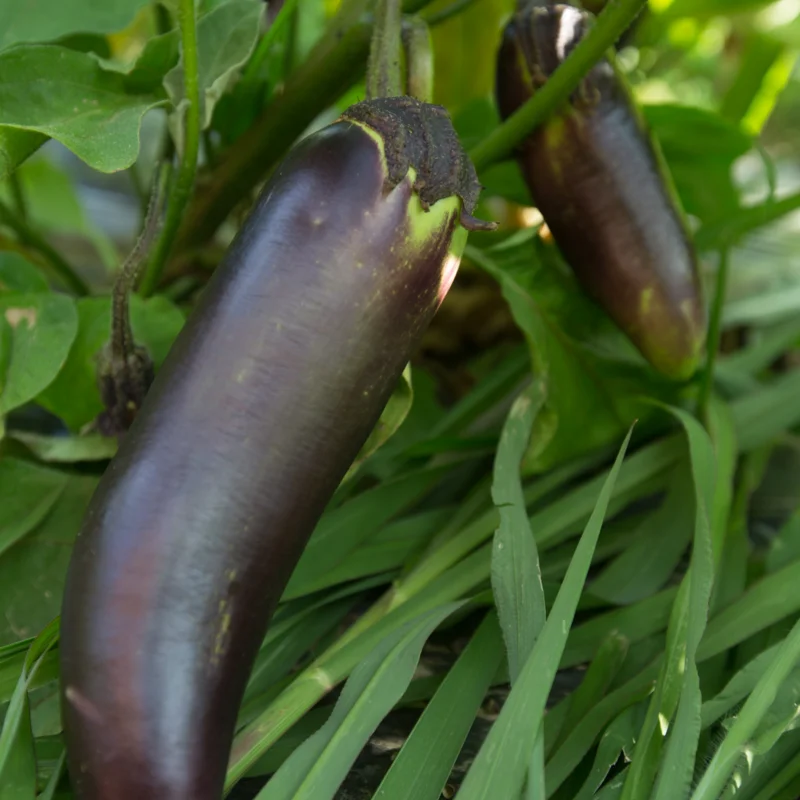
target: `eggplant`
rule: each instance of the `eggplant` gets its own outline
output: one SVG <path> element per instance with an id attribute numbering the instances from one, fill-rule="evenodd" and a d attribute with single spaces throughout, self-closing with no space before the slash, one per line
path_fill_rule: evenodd
<path id="1" fill-rule="evenodd" d="M 238 707 L 270 617 L 319 517 L 377 420 L 411 354 L 454 278 L 468 229 L 482 226 L 470 216 L 480 192 L 473 166 L 461 148 L 444 109 L 407 98 L 389 98 L 356 105 L 334 123 L 297 144 L 272 176 L 173 346 L 91 502 L 75 545 L 64 594 L 60 645 L 62 708 L 70 774 L 80 800 L 219 800 Z"/>
<path id="2" fill-rule="evenodd" d="M 590 70 L 564 107 L 523 140 L 517 159 L 529 190 L 557 244 L 583 288 L 592 296 L 658 371 L 676 380 L 688 379 L 697 369 L 704 348 L 706 323 L 697 262 L 679 202 L 659 152 L 646 127 L 625 82 L 610 59 L 603 59 Z M 529 6 L 519 11 L 506 26 L 498 56 L 496 95 L 501 117 L 507 118 L 539 90 L 587 32 L 592 16 L 566 5 L 548 7 Z"/>

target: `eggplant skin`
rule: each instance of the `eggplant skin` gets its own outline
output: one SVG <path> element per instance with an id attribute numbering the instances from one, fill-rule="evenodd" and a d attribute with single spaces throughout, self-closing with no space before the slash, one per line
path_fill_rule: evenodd
<path id="1" fill-rule="evenodd" d="M 705 311 L 696 258 L 670 179 L 622 78 L 609 61 L 603 60 L 592 69 L 563 110 L 525 138 L 517 157 L 526 183 L 558 246 L 582 286 L 596 300 L 658 371 L 677 380 L 690 378 L 700 362 L 705 342 Z M 545 82 L 587 30 L 590 16 L 566 5 L 549 8 L 532 8 L 519 12 L 506 27 L 498 57 L 496 93 L 501 116 L 507 118 Z"/>
<path id="2" fill-rule="evenodd" d="M 463 209 L 458 195 L 441 199 L 424 212 L 413 186 L 414 170 L 387 191 L 387 167 L 379 135 L 352 121 L 339 121 L 297 144 L 274 174 L 175 343 L 92 500 L 74 549 L 63 602 L 60 654 L 63 716 L 71 777 L 80 800 L 218 800 L 221 795 L 238 705 L 270 616 L 323 509 L 373 427 L 409 357 L 454 276 L 467 231 L 458 223 Z"/>

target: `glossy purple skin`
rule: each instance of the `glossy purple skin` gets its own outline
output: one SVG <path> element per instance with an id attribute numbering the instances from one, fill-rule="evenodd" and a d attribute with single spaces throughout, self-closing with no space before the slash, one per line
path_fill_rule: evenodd
<path id="1" fill-rule="evenodd" d="M 419 246 L 406 245 L 407 209 L 412 190 L 405 180 L 384 197 L 384 172 L 375 140 L 352 123 L 338 122 L 300 143 L 277 170 L 173 347 L 93 499 L 75 547 L 64 599 L 60 644 L 64 719 L 71 777 L 80 800 L 216 800 L 220 799 L 236 715 L 248 674 L 282 590 L 326 504 L 376 422 L 410 354 L 440 302 L 441 275 L 458 214 L 446 217 L 440 229 Z"/>
<path id="2" fill-rule="evenodd" d="M 559 247 L 579 281 L 654 366 L 665 375 L 681 380 L 690 377 L 699 363 L 705 336 L 705 314 L 695 254 L 650 140 L 625 89 L 606 61 L 600 63 L 576 92 L 570 105 L 527 137 L 519 151 L 519 164 L 532 196 Z M 531 22 L 521 13 L 507 25 L 498 58 L 496 93 L 501 116 L 507 118 L 534 94 L 536 80 L 543 81 L 557 66 L 561 58 L 553 44 L 560 36 L 556 22 L 561 6 L 542 14 L 535 36 L 524 33 L 522 26 Z M 574 18 L 579 12 L 568 10 Z"/>

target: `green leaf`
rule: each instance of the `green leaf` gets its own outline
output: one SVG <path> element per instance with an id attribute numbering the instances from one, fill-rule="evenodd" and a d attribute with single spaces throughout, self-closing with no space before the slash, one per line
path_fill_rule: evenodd
<path id="1" fill-rule="evenodd" d="M 386 443 L 397 431 L 406 419 L 413 405 L 414 396 L 411 367 L 409 363 L 404 370 L 387 404 L 382 412 L 379 420 L 345 476 L 343 482 L 355 475 L 362 463 Z"/>
<path id="2" fill-rule="evenodd" d="M 72 544 L 81 524 L 88 502 L 96 486 L 97 478 L 70 475 L 66 486 L 49 513 L 40 524 L 0 557 L 0 607 L 5 610 L 0 622 L 0 643 L 9 643 L 30 635 L 40 629 L 60 612 L 61 600 Z"/>
<path id="3" fill-rule="evenodd" d="M 591 563 L 592 556 L 618 473 L 633 430 L 625 439 L 584 532 L 546 623 L 507 701 L 478 753 L 459 791 L 459 800 L 483 800 L 487 797 L 517 797 L 523 786 L 529 758 L 538 737 L 547 700 Z"/>
<path id="4" fill-rule="evenodd" d="M 733 723 L 705 771 L 692 796 L 692 800 L 716 800 L 727 781 L 743 751 L 744 747 L 749 743 L 775 700 L 781 685 L 790 675 L 800 660 L 800 622 L 797 622 L 779 649 L 768 668 L 761 677 Z"/>
<path id="5" fill-rule="evenodd" d="M 438 800 L 486 693 L 500 666 L 502 657 L 502 639 L 496 616 L 490 611 L 424 711 L 374 795 L 375 800 Z"/>
<path id="6" fill-rule="evenodd" d="M 0 295 L 0 313 L 12 330 L 9 357 L 3 359 L 6 363 L 5 375 L 0 375 L 0 416 L 34 398 L 54 381 L 65 362 L 78 328 L 77 315 L 73 301 L 65 295 L 33 293 L 9 293 Z"/>
<path id="7" fill-rule="evenodd" d="M 0 126 L 0 183 L 6 181 L 20 165 L 45 143 L 48 137 L 38 133 L 4 126 Z"/>
<path id="8" fill-rule="evenodd" d="M 693 516 L 693 491 L 690 474 L 684 462 L 674 468 L 667 495 L 661 506 L 641 523 L 631 546 L 610 563 L 591 584 L 589 590 L 591 595 L 619 605 L 632 603 L 658 592 L 671 577 L 691 539 Z"/>
<path id="9" fill-rule="evenodd" d="M 55 463 L 69 463 L 110 460 L 117 451 L 117 442 L 116 438 L 102 436 L 98 434 L 92 434 L 80 436 L 47 436 L 19 431 L 12 431 L 9 435 L 15 440 L 21 442 L 41 461 Z"/>
<path id="10" fill-rule="evenodd" d="M 22 192 L 25 198 L 29 221 L 34 230 L 73 237 L 77 234 L 82 235 L 92 243 L 106 268 L 112 269 L 119 263 L 119 255 L 110 237 L 90 221 L 83 208 L 71 176 L 51 159 L 41 154 L 22 165 L 16 174 Z M 11 198 L 10 190 L 3 193 L 0 186 L 0 195 L 10 204 Z"/>
<path id="11" fill-rule="evenodd" d="M 0 462 L 0 556 L 40 524 L 50 512 L 66 486 L 67 474 L 58 471 L 41 467 L 26 461 L 13 458 L 2 458 Z"/>
<path id="12" fill-rule="evenodd" d="M 345 561 L 347 556 L 363 541 L 374 534 L 393 517 L 426 494 L 448 473 L 450 467 L 435 467 L 415 470 L 394 480 L 385 482 L 359 494 L 339 507 L 329 511 L 323 516 L 313 534 L 291 578 L 283 596 L 286 601 L 307 592 L 306 587 L 319 581 L 329 570 Z"/>
<path id="13" fill-rule="evenodd" d="M 322 800 L 333 797 L 362 748 L 383 718 L 399 700 L 413 677 L 423 645 L 433 630 L 463 604 L 453 603 L 432 610 L 388 636 L 354 671 L 346 683 L 330 717 L 319 731 L 304 742 L 283 765 L 255 800 L 301 800 Z"/>
<path id="14" fill-rule="evenodd" d="M 38 399 L 41 404 L 62 419 L 74 431 L 78 431 L 97 416 L 103 408 L 96 380 L 96 356 L 109 339 L 111 322 L 111 302 L 109 297 L 80 298 L 76 303 L 78 322 L 77 337 L 62 370 L 54 382 Z M 131 321 L 136 341 L 146 347 L 156 367 L 160 366 L 183 324 L 183 313 L 163 296 L 144 300 L 134 294 L 131 298 Z"/>
<path id="15" fill-rule="evenodd" d="M 4 798 L 8 796 L 20 800 L 27 800 L 36 796 L 36 783 L 35 758 L 33 751 L 33 738 L 28 700 L 28 692 L 32 682 L 50 650 L 58 640 L 58 622 L 48 625 L 31 645 L 25 658 L 24 667 L 10 701 L 0 733 L 0 784 L 3 788 Z"/>
<path id="16" fill-rule="evenodd" d="M 260 31 L 261 20 L 266 10 L 263 0 L 230 0 L 203 16 L 198 23 L 199 88 L 201 93 L 201 124 L 204 129 L 210 124 L 215 104 L 235 79 L 238 68 L 246 62 L 254 48 Z M 182 63 L 170 70 L 163 81 L 173 104 L 177 107 L 185 96 L 183 67 Z"/>
<path id="17" fill-rule="evenodd" d="M 685 210 L 703 220 L 715 218 L 739 206 L 739 196 L 733 178 L 733 164 L 754 146 L 752 139 L 737 126 L 710 111 L 696 107 L 673 104 L 643 105 L 643 113 L 653 133 L 658 140 Z"/>
<path id="18" fill-rule="evenodd" d="M 649 412 L 641 402 L 641 396 L 651 394 L 654 384 L 653 374 L 623 336 L 579 289 L 560 266 L 553 248 L 548 249 L 527 230 L 527 239 L 516 244 L 505 242 L 483 252 L 468 245 L 464 255 L 497 280 L 517 325 L 528 343 L 534 373 L 546 386 L 546 402 L 536 421 L 524 466 L 524 473 L 543 471 L 556 464 L 608 445 L 623 434 L 631 420 Z"/>
<path id="19" fill-rule="evenodd" d="M 59 141 L 93 168 L 103 172 L 112 172 L 128 168 L 136 160 L 139 150 L 139 130 L 142 116 L 150 109 L 162 103 L 164 98 L 156 94 L 127 94 L 123 75 L 104 70 L 92 55 L 50 45 L 20 45 L 0 54 L 0 124 L 45 134 Z"/>
<path id="20" fill-rule="evenodd" d="M 492 497 L 501 520 L 493 541 L 492 570 L 492 589 L 508 656 L 510 680 L 513 686 L 545 622 L 545 601 L 536 546 L 528 518 L 520 475 L 520 466 L 528 445 L 534 421 L 545 400 L 544 387 L 540 381 L 534 381 L 514 402 L 503 428 L 495 458 Z"/>
<path id="21" fill-rule="evenodd" d="M 674 0 L 666 9 L 665 15 L 670 18 L 689 17 L 708 18 L 721 15 L 728 15 L 753 11 L 771 5 L 778 0 Z"/>
<path id="22" fill-rule="evenodd" d="M 149 0 L 105 0 L 101 4 L 91 0 L 37 0 L 35 8 L 12 2 L 0 5 L 0 49 L 22 42 L 42 42 L 57 39 L 73 33 L 111 33 L 123 30 L 133 19 L 135 14 L 147 4 Z"/>
<path id="23" fill-rule="evenodd" d="M 11 252 L 0 252 L 0 294 L 11 292 L 39 293 L 48 291 L 47 280 L 37 268 L 21 255 Z"/>

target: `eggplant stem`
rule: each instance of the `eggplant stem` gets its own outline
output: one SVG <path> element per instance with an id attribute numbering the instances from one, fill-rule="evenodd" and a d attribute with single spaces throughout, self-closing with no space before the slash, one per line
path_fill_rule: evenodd
<path id="1" fill-rule="evenodd" d="M 429 103 L 433 102 L 434 72 L 434 60 L 432 43 L 429 29 L 427 24 L 421 17 L 413 17 L 404 19 L 402 29 L 402 42 L 406 63 L 406 93 L 422 102 Z"/>
<path id="2" fill-rule="evenodd" d="M 168 201 L 165 223 L 153 253 L 147 264 L 139 291 L 145 297 L 150 295 L 156 288 L 180 227 L 186 207 L 193 189 L 197 167 L 201 128 L 196 17 L 194 0 L 179 0 L 178 19 L 181 36 L 184 73 L 185 98 L 189 102 L 185 112 L 185 124 L 181 159 Z"/>
<path id="3" fill-rule="evenodd" d="M 366 92 L 368 99 L 399 96 L 403 95 L 400 54 L 401 32 L 401 0 L 377 0 L 375 12 L 375 17 L 367 69 Z"/>
<path id="4" fill-rule="evenodd" d="M 606 7 L 597 18 L 596 22 L 584 39 L 579 42 L 564 61 L 530 99 L 474 148 L 469 154 L 477 170 L 483 169 L 512 155 L 515 148 L 535 129 L 546 121 L 568 98 L 589 71 L 620 38 L 647 4 L 647 0 L 609 0 Z"/>

